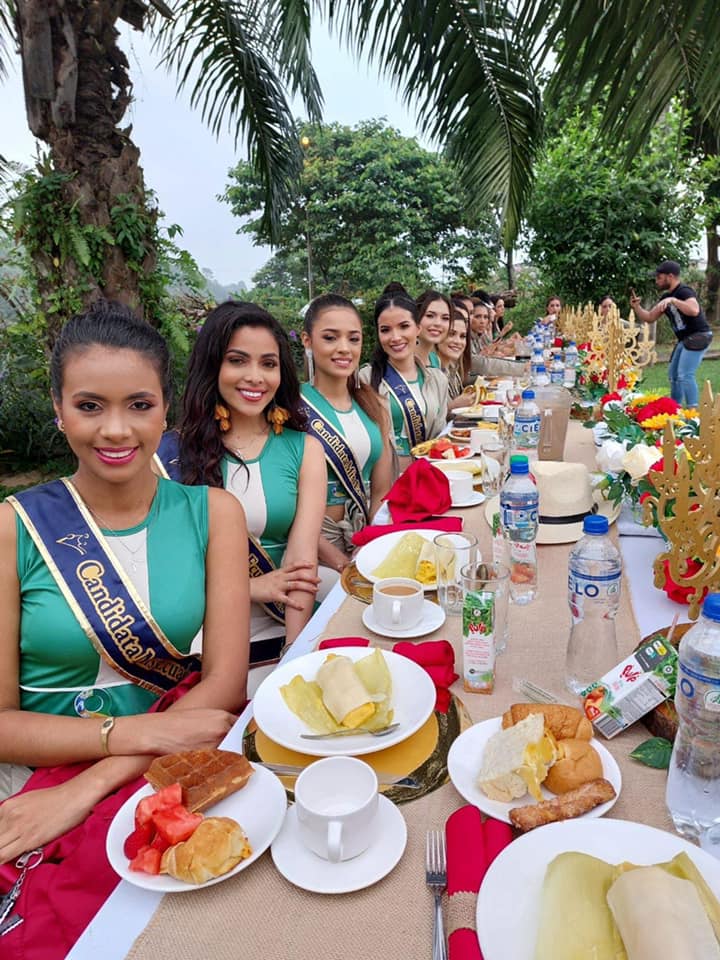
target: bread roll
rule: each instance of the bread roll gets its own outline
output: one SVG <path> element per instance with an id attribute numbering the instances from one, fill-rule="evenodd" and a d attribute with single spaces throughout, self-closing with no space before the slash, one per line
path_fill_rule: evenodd
<path id="1" fill-rule="evenodd" d="M 562 794 L 574 789 L 586 783 L 603 777 L 602 763 L 598 754 L 587 740 L 575 739 L 558 740 L 559 757 L 550 769 L 543 784 L 553 793 Z"/>
<path id="2" fill-rule="evenodd" d="M 592 724 L 580 710 L 566 705 L 556 704 L 521 703 L 513 704 L 503 716 L 502 724 L 503 728 L 512 726 L 525 718 L 532 713 L 542 713 L 545 719 L 546 728 L 557 740 L 572 739 L 590 740 L 593 736 Z"/>
<path id="3" fill-rule="evenodd" d="M 230 818 L 224 817 L 207 817 L 198 826 L 190 838 L 167 849 L 162 856 L 161 872 L 188 883 L 200 884 L 229 872 L 242 860 L 251 855 L 252 851 L 247 837 L 238 823 Z"/>

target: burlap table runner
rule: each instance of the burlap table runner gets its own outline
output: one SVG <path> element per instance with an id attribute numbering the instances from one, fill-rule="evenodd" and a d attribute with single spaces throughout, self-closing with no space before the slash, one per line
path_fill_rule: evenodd
<path id="1" fill-rule="evenodd" d="M 425 830 L 442 827 L 450 813 L 464 802 L 450 783 L 428 796 L 400 807 L 408 827 L 408 844 L 401 862 L 388 877 L 366 890 L 342 896 L 325 896 L 308 893 L 289 884 L 275 869 L 268 852 L 246 871 L 223 883 L 186 895 L 166 896 L 127 956 L 133 960 L 154 960 L 165 955 L 177 960 L 260 958 L 267 960 L 364 960 L 379 957 L 420 957 L 430 955 L 432 900 L 424 884 Z M 465 694 L 459 681 L 453 688 L 475 722 L 499 715 L 519 696 L 512 691 L 513 677 L 528 678 L 568 701 L 563 689 L 564 658 L 570 621 L 567 602 L 567 545 L 539 547 L 539 594 L 534 604 L 509 608 L 510 638 L 507 652 L 498 659 L 496 689 L 491 696 Z M 612 741 L 603 741 L 620 765 L 623 781 L 621 794 L 610 816 L 672 829 L 664 803 L 665 774 L 634 762 L 627 756 L 649 733 L 638 724 Z M 348 597 L 330 622 L 324 636 L 369 635 L 360 618 L 365 605 Z M 620 653 L 626 655 L 640 640 L 626 587 L 623 592 L 616 624 Z M 595 466 L 592 433 L 571 422 L 565 460 L 574 459 Z M 490 556 L 490 535 L 482 507 L 463 512 L 466 530 L 478 534 L 484 556 Z M 446 638 L 452 642 L 461 665 L 460 619 L 451 617 L 442 628 L 425 639 Z M 386 647 L 393 645 L 375 636 L 373 642 Z"/>

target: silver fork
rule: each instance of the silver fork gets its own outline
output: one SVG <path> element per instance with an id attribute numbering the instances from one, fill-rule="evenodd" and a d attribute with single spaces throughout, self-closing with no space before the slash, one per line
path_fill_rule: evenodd
<path id="1" fill-rule="evenodd" d="M 433 933 L 432 960 L 447 960 L 447 954 L 442 912 L 442 895 L 446 888 L 446 852 L 444 831 L 428 831 L 426 842 L 426 884 L 433 893 L 435 901 L 435 909 Z"/>

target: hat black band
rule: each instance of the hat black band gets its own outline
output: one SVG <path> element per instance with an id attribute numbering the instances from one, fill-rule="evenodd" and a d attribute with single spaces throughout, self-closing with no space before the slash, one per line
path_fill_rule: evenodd
<path id="1" fill-rule="evenodd" d="M 538 522 L 547 525 L 561 525 L 582 522 L 586 516 L 593 514 L 598 510 L 595 504 L 592 509 L 578 514 L 568 516 L 556 517 L 552 517 L 541 515 L 538 516 Z"/>

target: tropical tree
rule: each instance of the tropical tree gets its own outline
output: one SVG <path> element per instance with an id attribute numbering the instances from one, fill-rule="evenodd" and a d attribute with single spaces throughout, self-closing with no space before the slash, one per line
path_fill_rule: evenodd
<path id="1" fill-rule="evenodd" d="M 421 289 L 439 269 L 450 280 L 469 259 L 475 271 L 485 276 L 496 266 L 500 242 L 496 223 L 489 217 L 471 219 L 465 212 L 466 198 L 458 183 L 456 172 L 444 157 L 427 151 L 380 120 L 365 121 L 352 128 L 336 124 L 301 127 L 300 142 L 305 146 L 305 160 L 298 193 L 281 212 L 272 266 L 254 279 L 254 283 L 270 280 L 312 297 L 318 290 L 336 290 L 352 296 L 383 286 L 390 279 L 402 282 L 410 289 Z M 231 173 L 231 184 L 224 195 L 236 215 L 246 219 L 240 231 L 249 234 L 258 245 L 274 242 L 262 218 L 263 186 L 248 164 L 242 161 Z"/>
<path id="2" fill-rule="evenodd" d="M 678 152 L 677 143 L 685 137 L 683 119 L 675 112 L 669 112 L 655 128 L 646 149 L 637 154 L 629 166 L 623 164 L 624 143 L 609 146 L 600 140 L 601 111 L 596 107 L 587 117 L 575 110 L 548 144 L 545 154 L 537 166 L 535 187 L 526 218 L 530 235 L 529 252 L 531 261 L 539 267 L 544 284 L 569 302 L 580 303 L 595 300 L 607 292 L 626 303 L 630 286 L 642 291 L 653 268 L 664 258 L 686 261 L 703 223 L 699 213 L 702 201 L 697 177 Z"/>

